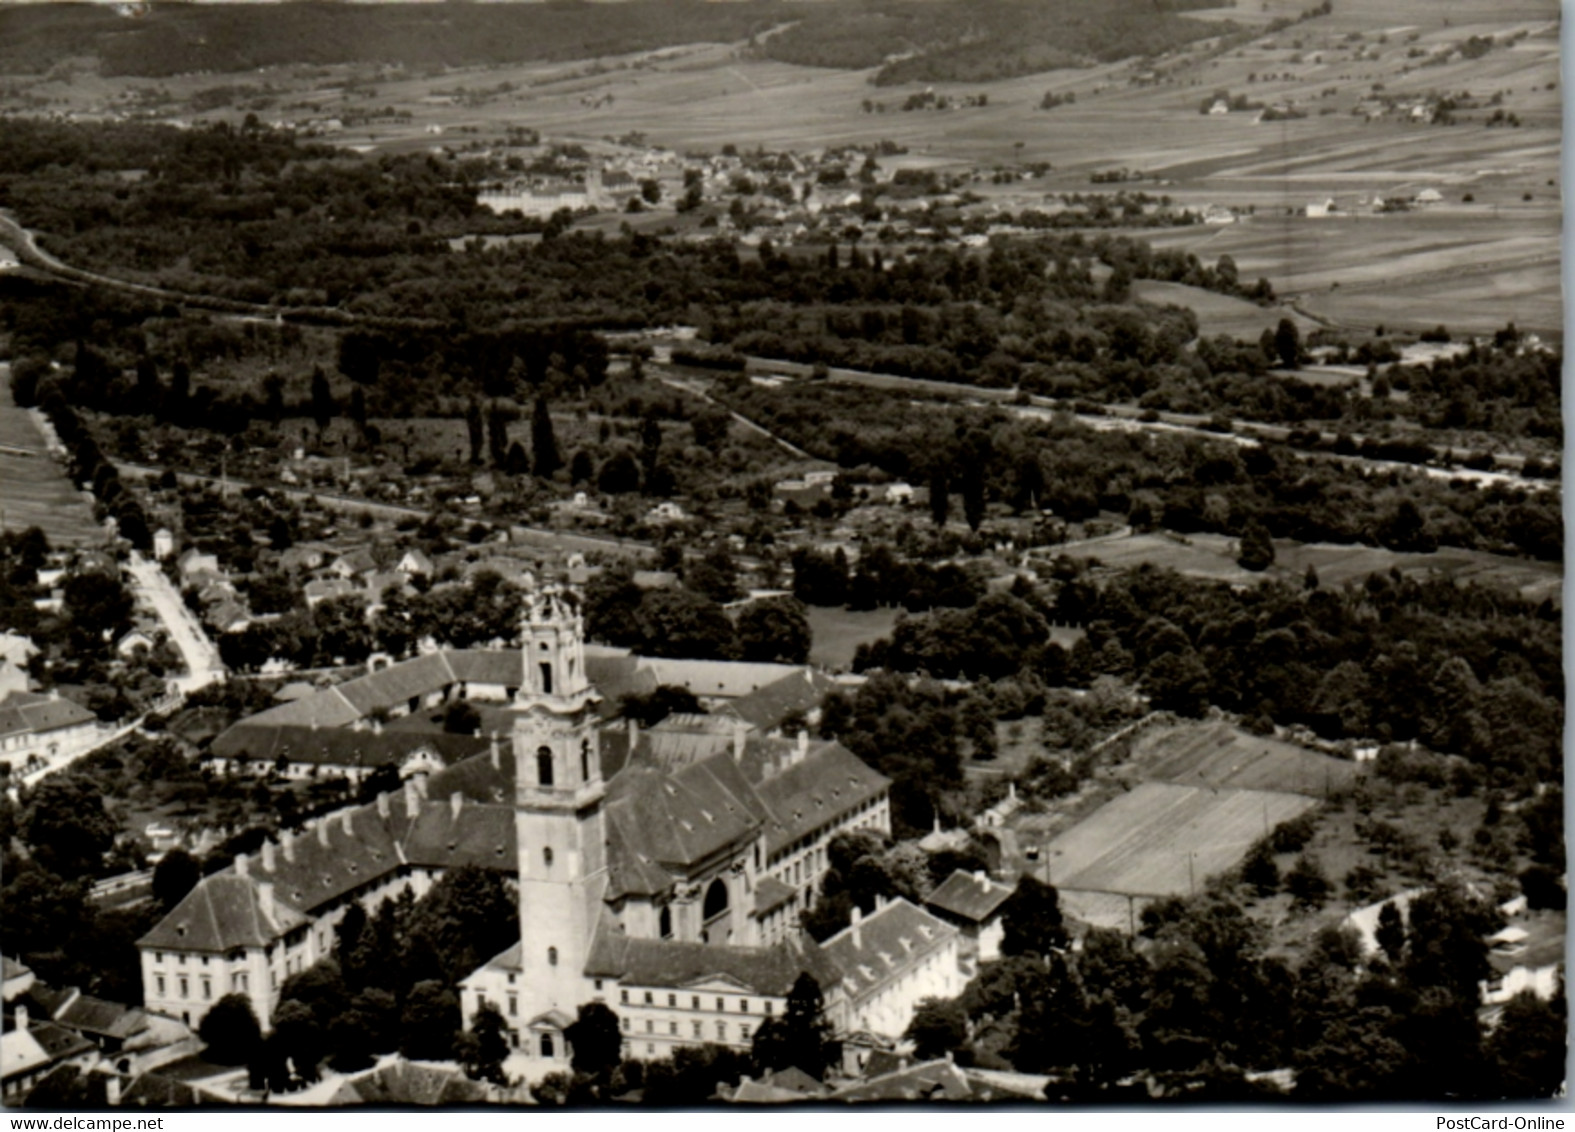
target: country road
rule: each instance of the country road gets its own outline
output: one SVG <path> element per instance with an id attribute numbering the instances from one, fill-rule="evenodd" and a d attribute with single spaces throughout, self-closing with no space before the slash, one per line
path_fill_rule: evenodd
<path id="1" fill-rule="evenodd" d="M 155 611 L 183 658 L 187 671 L 186 675 L 174 679 L 172 683 L 181 693 L 189 693 L 225 679 L 225 669 L 217 649 L 182 600 L 179 593 L 156 561 L 149 561 L 133 550 L 127 566 L 132 577 L 138 598 Z"/>
<path id="2" fill-rule="evenodd" d="M 1106 405 L 1102 414 L 1070 412 L 1051 399 L 1031 395 L 1023 405 L 1017 390 L 985 388 L 879 373 L 831 367 L 827 380 L 831 383 L 941 397 L 953 403 L 990 403 L 1016 415 L 1046 418 L 1065 413 L 1087 427 L 1102 430 L 1120 429 L 1183 433 L 1245 445 L 1265 441 L 1286 441 L 1292 427 L 1232 419 L 1232 432 L 1220 432 L 1206 426 L 1212 422 L 1208 416 L 1170 412 L 1148 412 L 1132 406 Z M 1443 480 L 1467 479 L 1483 486 L 1500 485 L 1531 491 L 1551 490 L 1559 486 L 1558 480 L 1527 479 L 1513 472 L 1480 471 L 1459 467 L 1442 467 L 1319 451 L 1302 453 L 1298 454 L 1321 457 L 1384 472 L 1410 470 Z M 810 365 L 748 355 L 750 371 L 808 376 Z M 1524 456 L 1514 453 L 1494 453 L 1495 462 L 1515 468 L 1523 464 Z M 1451 449 L 1446 453 L 1457 461 L 1469 455 L 1465 450 Z M 1366 437 L 1355 434 L 1353 442 L 1360 445 Z M 1326 441 L 1334 440 L 1332 434 L 1321 434 Z"/>

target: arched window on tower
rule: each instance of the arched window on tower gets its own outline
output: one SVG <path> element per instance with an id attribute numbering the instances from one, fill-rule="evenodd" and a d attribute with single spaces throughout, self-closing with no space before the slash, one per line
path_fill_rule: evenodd
<path id="1" fill-rule="evenodd" d="M 541 683 L 542 693 L 548 695 L 553 694 L 552 665 L 548 662 L 541 662 L 539 666 L 541 677 Z"/>
<path id="2" fill-rule="evenodd" d="M 673 935 L 672 915 L 670 907 L 664 906 L 661 910 L 659 918 L 659 936 L 663 939 L 671 939 Z"/>
<path id="3" fill-rule="evenodd" d="M 548 961 L 549 965 L 555 967 L 558 963 L 558 952 L 556 947 L 548 947 Z"/>
<path id="4" fill-rule="evenodd" d="M 590 758 L 590 744 L 588 739 L 582 739 L 580 748 L 582 769 L 582 781 L 589 782 L 591 777 L 589 764 Z"/>
<path id="5" fill-rule="evenodd" d="M 552 847 L 543 847 L 543 856 L 544 866 L 550 869 L 553 863 L 554 857 Z"/>
<path id="6" fill-rule="evenodd" d="M 537 756 L 537 769 L 538 785 L 545 787 L 551 787 L 554 783 L 552 751 L 548 746 L 543 746 L 538 749 Z"/>

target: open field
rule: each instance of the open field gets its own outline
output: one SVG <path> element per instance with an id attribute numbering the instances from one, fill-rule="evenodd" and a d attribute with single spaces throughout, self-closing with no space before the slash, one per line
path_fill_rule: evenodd
<path id="1" fill-rule="evenodd" d="M 1233 867 L 1257 839 L 1279 824 L 1315 806 L 1315 800 L 1297 794 L 1251 790 L 1214 789 L 1150 782 L 1116 798 L 1048 844 L 1049 862 L 1054 884 L 1061 890 L 1105 892 L 1129 896 L 1183 895 L 1201 885 L 1205 878 Z"/>
<path id="2" fill-rule="evenodd" d="M 856 649 L 861 644 L 869 643 L 889 635 L 900 611 L 894 608 L 880 608 L 864 611 L 853 611 L 837 608 L 809 606 L 808 616 L 813 642 L 809 658 L 811 663 L 834 671 L 849 670 Z"/>
<path id="3" fill-rule="evenodd" d="M 1136 739 L 1131 756 L 1122 770 L 1135 769 L 1144 779 L 1181 785 L 1234 788 L 1296 793 L 1316 798 L 1348 786 L 1358 777 L 1357 764 L 1268 737 L 1250 735 L 1224 722 L 1183 724 L 1149 730 Z"/>
<path id="4" fill-rule="evenodd" d="M 1067 547 L 1064 552 L 1075 558 L 1095 559 L 1112 568 L 1148 564 L 1173 569 L 1183 574 L 1239 584 L 1252 584 L 1266 576 L 1295 580 L 1301 578 L 1309 565 L 1315 568 L 1324 586 L 1337 586 L 1398 567 L 1403 573 L 1423 578 L 1434 571 L 1459 581 L 1469 580 L 1510 588 L 1529 600 L 1560 600 L 1564 575 L 1559 564 L 1446 547 L 1431 553 L 1399 553 L 1379 547 L 1327 544 L 1299 544 L 1285 540 L 1275 540 L 1276 562 L 1261 575 L 1236 566 L 1236 541 L 1225 535 L 1197 533 L 1184 536 L 1149 532 Z"/>
<path id="5" fill-rule="evenodd" d="M 1560 105 L 1557 4 L 1544 0 L 1495 5 L 1476 0 L 1386 0 L 1350 6 L 1228 49 L 1210 38 L 1158 58 L 1056 70 L 998 81 L 873 86 L 873 73 L 798 66 L 762 59 L 746 42 L 697 43 L 630 55 L 427 71 L 372 66 L 276 67 L 240 76 L 174 75 L 159 84 L 173 96 L 166 114 L 190 118 L 185 100 L 227 82 L 267 83 L 279 118 L 349 115 L 388 105 L 412 116 L 328 135 L 338 144 L 376 150 L 485 149 L 503 144 L 508 128 L 524 126 L 607 155 L 653 143 L 685 155 L 724 147 L 811 150 L 888 141 L 909 151 L 881 166 L 1050 163 L 1048 176 L 997 185 L 982 177 L 973 187 L 990 206 L 1013 209 L 1043 205 L 1046 193 L 1088 191 L 1091 172 L 1124 168 L 1141 173 L 1137 187 L 1189 207 L 1228 205 L 1242 216 L 1234 225 L 1136 231 L 1158 245 L 1183 247 L 1210 262 L 1230 253 L 1245 277 L 1265 276 L 1306 315 L 1361 330 L 1377 325 L 1487 332 L 1513 319 L 1520 327 L 1552 332 L 1562 325 L 1558 275 Z M 49 76 L 19 78 L 17 89 L 61 111 L 93 112 L 146 82 L 71 68 Z M 1468 91 L 1485 104 L 1456 111 L 1454 125 L 1424 125 L 1399 109 L 1384 112 L 1375 95 L 1400 101 Z M 1260 123 L 1254 111 L 1201 115 L 1199 104 L 1218 90 L 1297 106 L 1306 118 Z M 1300 15 L 1301 0 L 1262 0 L 1246 7 L 1197 12 L 1197 18 L 1260 28 L 1270 17 Z M 988 94 L 988 105 L 943 111 L 901 112 L 904 98 L 925 86 L 952 97 Z M 1371 198 L 1407 196 L 1431 186 L 1445 201 L 1422 212 L 1374 215 Z M 1199 300 L 1204 327 L 1234 332 L 1260 327 L 1257 315 Z M 1494 39 L 1491 49 L 1473 60 L 1448 53 L 1471 36 Z M 1488 98 L 1523 124 L 1515 128 L 1486 128 Z M 1339 211 L 1324 220 L 1299 215 L 1306 204 L 1332 199 Z M 1041 111 L 1046 92 L 1076 95 L 1076 102 Z M 641 225 L 675 221 L 665 201 Z M 239 105 L 203 115 L 241 120 Z M 676 187 L 677 164 L 662 176 Z"/>
<path id="6" fill-rule="evenodd" d="M 1206 336 L 1224 334 L 1245 340 L 1256 340 L 1265 330 L 1274 331 L 1282 318 L 1290 318 L 1304 336 L 1319 324 L 1298 312 L 1277 306 L 1261 307 L 1245 300 L 1183 284 L 1141 279 L 1132 285 L 1132 296 L 1143 301 L 1158 305 L 1173 305 L 1189 308 L 1197 315 L 1200 334 Z"/>
<path id="7" fill-rule="evenodd" d="M 41 433 L 27 412 L 16 407 L 10 393 L 9 365 L 0 364 L 0 529 L 20 530 L 37 525 L 55 546 L 97 545 L 105 540 L 104 531 L 93 519 L 91 506 L 69 481 L 62 466 L 49 456 Z"/>

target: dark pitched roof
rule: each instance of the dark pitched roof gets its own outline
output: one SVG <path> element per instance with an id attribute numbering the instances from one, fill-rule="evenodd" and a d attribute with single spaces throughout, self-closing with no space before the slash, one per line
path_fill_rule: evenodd
<path id="1" fill-rule="evenodd" d="M 956 937 L 957 930 L 902 898 L 898 898 L 823 942 L 821 948 L 840 970 L 843 988 L 852 996 L 868 993 L 908 965 Z"/>
<path id="2" fill-rule="evenodd" d="M 524 680 L 524 663 L 522 649 L 495 650 L 470 649 L 455 649 L 444 652 L 455 679 L 460 681 L 514 687 L 522 686 Z"/>
<path id="3" fill-rule="evenodd" d="M 436 652 L 418 656 L 339 685 L 337 689 L 363 717 L 381 708 L 391 708 L 440 689 L 456 681 L 445 654 Z"/>
<path id="4" fill-rule="evenodd" d="M 757 883 L 755 897 L 755 914 L 759 916 L 777 909 L 795 897 L 798 890 L 770 876 L 762 876 Z"/>
<path id="5" fill-rule="evenodd" d="M 242 721 L 246 725 L 297 725 L 333 728 L 347 726 L 361 718 L 362 714 L 335 686 L 267 709 Z"/>
<path id="6" fill-rule="evenodd" d="M 53 1016 L 56 1022 L 78 1031 L 122 1040 L 147 1028 L 147 1016 L 142 1010 L 84 994 L 78 994 L 60 1011 Z"/>
<path id="7" fill-rule="evenodd" d="M 246 858 L 244 876 L 231 869 L 207 877 L 138 944 L 144 948 L 221 952 L 242 946 L 262 946 L 309 920 L 305 915 L 380 877 L 407 865 L 440 868 L 469 864 L 513 873 L 517 868 L 517 846 L 512 803 L 498 800 L 497 795 L 508 796 L 513 760 L 501 758 L 497 769 L 485 753 L 432 776 L 423 788 L 412 783 L 388 800 L 386 817 L 373 804 L 347 809 L 320 820 L 307 832 L 287 836 L 268 853 Z M 272 920 L 261 913 L 257 885 L 273 883 L 276 913 Z M 417 790 L 437 796 L 426 801 Z M 460 795 L 457 813 L 453 795 Z"/>
<path id="8" fill-rule="evenodd" d="M 345 1081 L 329 1101 L 330 1105 L 377 1104 L 409 1104 L 425 1106 L 481 1102 L 486 1099 L 486 1089 L 455 1070 L 399 1060 Z"/>
<path id="9" fill-rule="evenodd" d="M 987 877 L 958 869 L 944 883 L 925 899 L 926 906 L 941 914 L 974 923 L 981 923 L 990 918 L 1013 892 L 1012 887 L 992 881 Z"/>
<path id="10" fill-rule="evenodd" d="M 648 693 L 657 687 L 657 680 L 651 672 L 641 667 L 639 658 L 632 655 L 599 655 L 587 650 L 585 665 L 587 679 L 610 701 L 616 703 L 623 695 Z"/>
<path id="11" fill-rule="evenodd" d="M 768 852 L 775 852 L 855 806 L 880 796 L 889 789 L 890 781 L 836 741 L 811 742 L 807 754 L 778 773 L 769 773 L 777 763 L 756 764 L 765 777 L 756 780 L 754 789 L 772 816 L 766 827 Z M 787 740 L 765 740 L 756 749 L 766 750 L 769 744 L 779 749 L 794 742 Z"/>
<path id="12" fill-rule="evenodd" d="M 262 907 L 256 882 L 227 871 L 206 877 L 150 932 L 138 942 L 140 947 L 166 948 L 173 950 L 222 953 L 239 946 L 264 946 L 296 927 L 309 923 L 308 918 L 283 900 L 276 898 L 271 914 Z"/>
<path id="13" fill-rule="evenodd" d="M 786 996 L 801 973 L 808 973 L 824 987 L 833 985 L 838 972 L 826 962 L 820 948 L 807 938 L 786 940 L 766 948 L 721 946 L 688 941 L 639 939 L 604 931 L 598 933 L 599 947 L 594 947 L 585 974 L 618 978 L 623 983 L 634 986 L 686 988 L 721 976 L 755 993 L 775 997 Z"/>
<path id="14" fill-rule="evenodd" d="M 191 1107 L 206 1103 L 213 1103 L 214 1098 L 208 1097 L 186 1082 L 149 1072 L 137 1077 L 122 1095 L 120 1106 L 145 1109 Z"/>
<path id="15" fill-rule="evenodd" d="M 458 805 L 452 800 L 429 802 L 424 806 L 404 842 L 404 856 L 411 865 L 448 868 L 466 865 L 515 872 L 518 868 L 513 807 L 464 803 L 462 795 Z"/>
<path id="16" fill-rule="evenodd" d="M 24 734 L 29 733 L 39 734 L 96 721 L 96 717 L 91 711 L 63 697 L 53 697 L 47 694 L 13 691 L 0 701 L 0 735 Z"/>
<path id="17" fill-rule="evenodd" d="M 830 677 L 807 667 L 730 702 L 725 708 L 725 712 L 749 724 L 763 732 L 772 730 L 794 713 L 807 713 L 820 705 L 825 695 L 835 684 Z"/>
<path id="18" fill-rule="evenodd" d="M 617 812 L 626 846 L 651 860 L 678 869 L 694 866 L 756 835 L 760 818 L 751 810 L 748 785 L 726 755 L 668 773 L 645 765 L 628 765 L 609 785 L 607 810 L 610 816 Z"/>
<path id="19" fill-rule="evenodd" d="M 347 767 L 374 767 L 399 764 L 418 751 L 427 750 L 447 766 L 486 750 L 489 740 L 477 736 L 401 729 L 374 731 L 339 728 L 322 729 L 296 725 L 268 726 L 242 721 L 213 740 L 209 754 L 221 758 L 273 761 L 283 754 L 290 762 Z"/>
<path id="20" fill-rule="evenodd" d="M 833 1092 L 830 1099 L 849 1102 L 884 1102 L 925 1100 L 968 1101 L 976 1099 L 967 1077 L 950 1061 L 941 1060 L 922 1063 L 848 1085 Z"/>
<path id="21" fill-rule="evenodd" d="M 94 1049 L 94 1044 L 72 1029 L 48 1020 L 29 1021 L 27 1028 L 29 1034 L 38 1044 L 51 1061 L 59 1061 Z"/>

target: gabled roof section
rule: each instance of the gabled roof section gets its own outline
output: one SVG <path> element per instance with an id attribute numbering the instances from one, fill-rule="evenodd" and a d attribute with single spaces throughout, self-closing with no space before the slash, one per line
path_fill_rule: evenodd
<path id="1" fill-rule="evenodd" d="M 618 817 L 626 847 L 649 860 L 675 870 L 688 869 L 756 835 L 760 822 L 747 784 L 726 755 L 668 773 L 649 766 L 629 765 L 609 784 L 608 814 L 621 809 L 626 813 Z"/>
<path id="2" fill-rule="evenodd" d="M 843 988 L 853 997 L 860 997 L 874 990 L 916 961 L 955 940 L 957 930 L 902 898 L 898 898 L 823 942 L 821 948 L 840 970 Z"/>
<path id="3" fill-rule="evenodd" d="M 806 714 L 819 707 L 826 693 L 835 685 L 831 678 L 809 667 L 805 667 L 727 704 L 723 711 L 763 732 L 771 731 L 793 714 Z"/>
<path id="4" fill-rule="evenodd" d="M 296 725 L 266 726 L 244 721 L 229 728 L 213 741 L 209 754 L 221 758 L 273 761 L 282 755 L 292 762 L 321 765 L 370 768 L 386 765 L 398 765 L 417 751 L 428 750 L 446 766 L 487 750 L 489 740 L 477 736 L 401 729 L 374 731 L 339 728 L 323 729 Z"/>
<path id="5" fill-rule="evenodd" d="M 84 994 L 77 994 L 54 1017 L 55 1021 L 76 1031 L 123 1040 L 147 1028 L 147 1016 L 142 1010 Z"/>
<path id="6" fill-rule="evenodd" d="M 43 734 L 51 731 L 95 722 L 97 717 L 91 711 L 66 698 L 31 692 L 13 691 L 0 702 L 0 735 L 27 734 Z"/>
<path id="7" fill-rule="evenodd" d="M 756 782 L 755 791 L 770 812 L 771 819 L 767 824 L 767 850 L 773 853 L 850 809 L 883 795 L 889 790 L 890 781 L 834 740 L 810 744 L 805 756 L 780 771 Z"/>
<path id="8" fill-rule="evenodd" d="M 363 717 L 381 708 L 386 709 L 401 705 L 412 699 L 440 690 L 455 682 L 455 677 L 444 653 L 438 652 L 419 656 L 344 683 L 336 688 Z"/>
<path id="9" fill-rule="evenodd" d="M 820 949 L 808 938 L 788 940 L 766 948 L 720 946 L 686 941 L 634 939 L 602 927 L 598 934 L 585 975 L 617 978 L 626 985 L 680 989 L 708 979 L 725 978 L 755 994 L 776 997 L 786 996 L 801 973 L 809 973 L 824 988 L 834 985 L 839 972 L 827 962 Z"/>
<path id="10" fill-rule="evenodd" d="M 1010 886 L 994 882 L 986 876 L 958 869 L 944 883 L 926 898 L 925 903 L 928 908 L 947 916 L 979 925 L 991 918 L 1014 891 Z"/>
<path id="11" fill-rule="evenodd" d="M 444 652 L 449 668 L 457 680 L 469 683 L 479 683 L 519 688 L 524 682 L 524 662 L 522 650 L 514 648 L 499 650 L 475 649 L 451 649 Z"/>
<path id="12" fill-rule="evenodd" d="M 709 698 L 738 699 L 755 692 L 797 671 L 797 666 L 773 663 L 705 660 L 689 660 L 641 657 L 640 666 L 650 673 L 657 685 L 672 685 L 684 687 L 698 697 Z"/>
<path id="13" fill-rule="evenodd" d="M 832 1093 L 829 1099 L 850 1102 L 943 1101 L 970 1101 L 976 1098 L 967 1078 L 951 1061 L 939 1060 L 915 1065 L 846 1086 Z"/>
<path id="14" fill-rule="evenodd" d="M 334 728 L 346 726 L 359 720 L 362 714 L 340 691 L 337 686 L 265 710 L 244 720 L 236 726 L 292 725 Z"/>
<path id="15" fill-rule="evenodd" d="M 238 947 L 265 946 L 289 931 L 310 922 L 306 916 L 276 895 L 271 912 L 262 906 L 256 880 L 226 871 L 206 877 L 149 933 L 138 941 L 138 947 L 213 953 L 222 953 Z"/>

